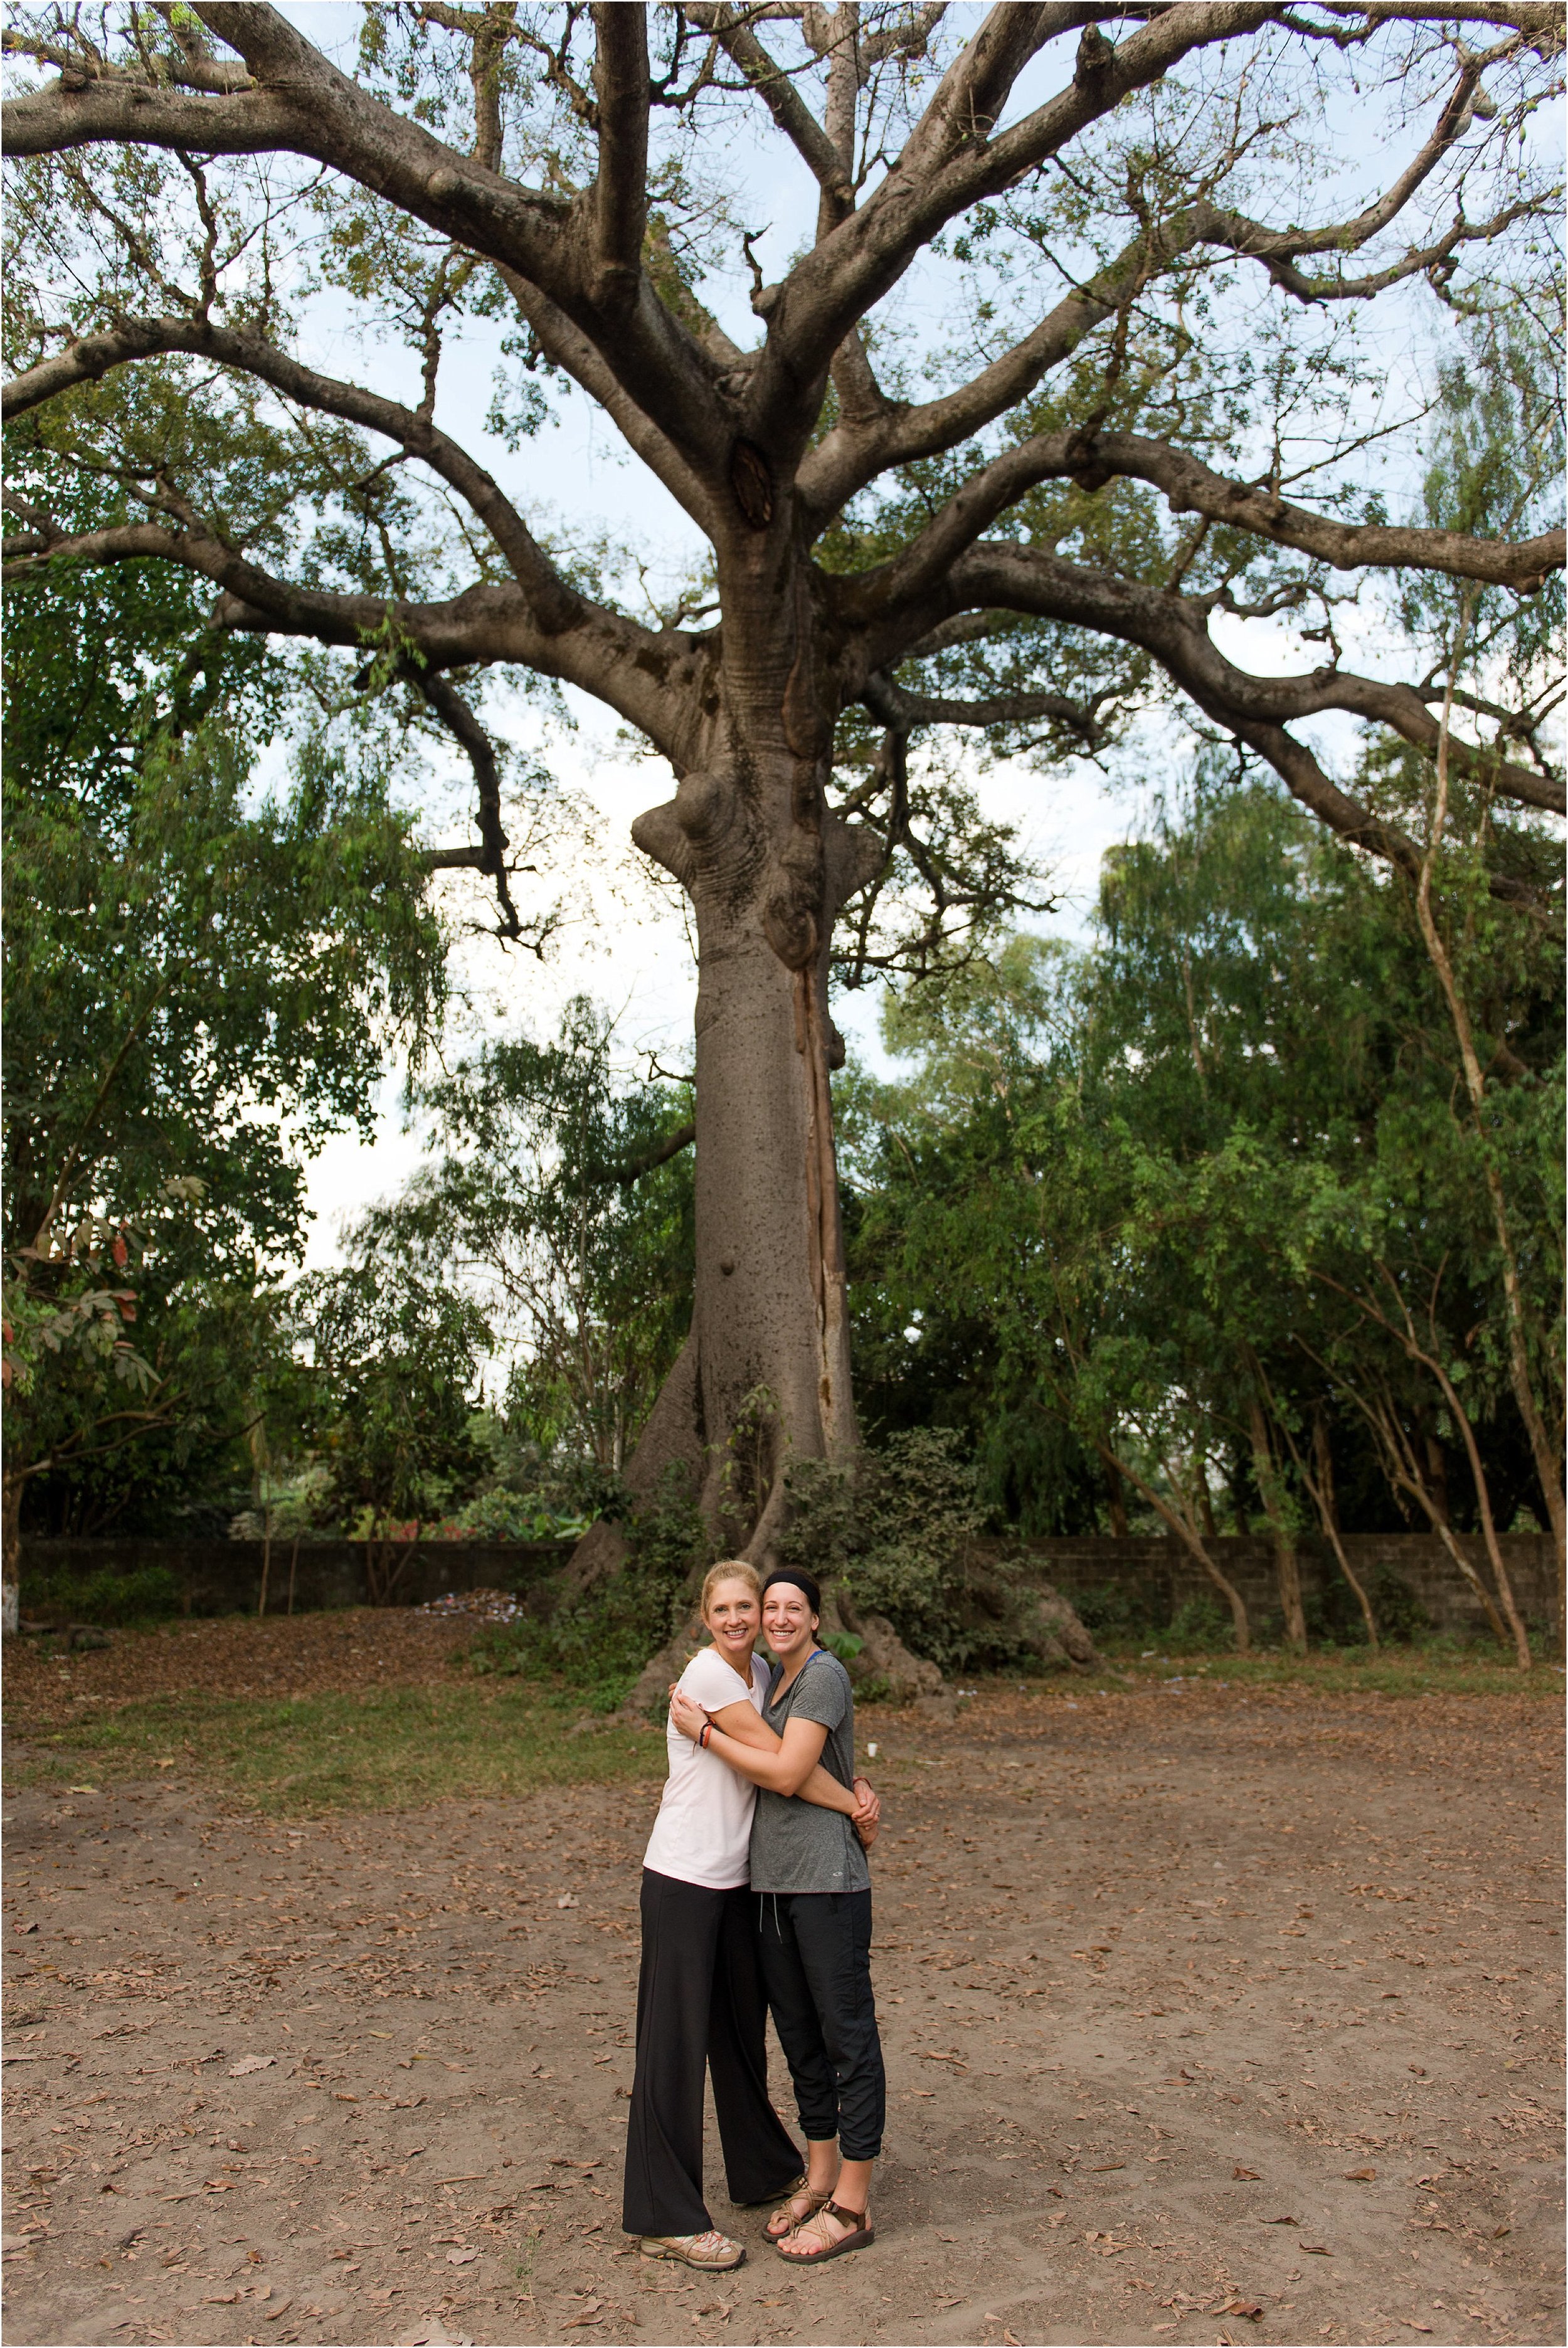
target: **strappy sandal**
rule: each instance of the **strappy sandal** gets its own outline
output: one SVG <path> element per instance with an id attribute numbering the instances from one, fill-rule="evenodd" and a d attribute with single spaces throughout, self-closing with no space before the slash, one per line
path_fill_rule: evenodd
<path id="1" fill-rule="evenodd" d="M 643 2256 L 671 2260 L 699 2270 L 729 2271 L 743 2262 L 745 2255 L 743 2245 L 713 2230 L 699 2234 L 662 2238 L 648 2236 L 641 2237 L 638 2247 Z"/>
<path id="2" fill-rule="evenodd" d="M 836 2240 L 828 2241 L 818 2236 L 820 2247 L 802 2251 L 792 2251 L 786 2245 L 799 2237 L 815 2221 L 809 2219 L 791 2236 L 774 2244 L 777 2253 L 793 2265 L 815 2264 L 867 2247 L 874 2241 L 875 2234 L 868 2219 L 868 2210 L 856 2211 L 844 2208 L 830 2198 L 825 2202 L 823 2213 L 847 2223 L 851 2230 Z"/>
<path id="3" fill-rule="evenodd" d="M 775 2243 L 785 2239 L 817 2214 L 831 2200 L 831 2188 L 820 2191 L 808 2186 L 803 2177 L 800 2183 L 778 2207 L 764 2226 L 764 2238 Z M 804 2212 L 795 2215 L 794 2205 L 802 2199 L 809 2205 Z"/>

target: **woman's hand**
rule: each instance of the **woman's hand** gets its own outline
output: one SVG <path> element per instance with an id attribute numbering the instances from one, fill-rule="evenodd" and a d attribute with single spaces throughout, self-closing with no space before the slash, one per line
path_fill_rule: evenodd
<path id="1" fill-rule="evenodd" d="M 709 1718 L 708 1713 L 676 1686 L 671 1687 L 671 1719 L 678 1733 L 696 1743 Z"/>
<path id="2" fill-rule="evenodd" d="M 857 1806 L 850 1820 L 864 1849 L 870 1851 L 879 1832 L 880 1810 L 879 1799 L 866 1778 L 858 1775 L 853 1781 L 853 1790 L 857 1798 Z"/>

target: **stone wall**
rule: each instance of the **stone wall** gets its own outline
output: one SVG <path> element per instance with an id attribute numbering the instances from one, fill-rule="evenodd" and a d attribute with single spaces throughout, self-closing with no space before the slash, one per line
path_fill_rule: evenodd
<path id="1" fill-rule="evenodd" d="M 1164 1538 L 1035 1540 L 1024 1545 L 1068 1597 L 1120 1587 L 1137 1598 L 1145 1620 L 1165 1625 L 1189 1600 L 1209 1598 L 1225 1610 L 1225 1599 L 1182 1545 Z M 1415 1598 L 1435 1630 L 1486 1630 L 1486 1615 L 1442 1544 L 1433 1537 L 1408 1535 L 1355 1535 L 1343 1538 L 1348 1561 L 1364 1586 L 1375 1591 L 1381 1576 L 1392 1576 Z M 1517 1602 L 1529 1622 L 1543 1628 L 1556 1620 L 1555 1581 L 1550 1537 L 1543 1535 L 1505 1535 L 1500 1544 Z M 1266 1540 L 1225 1536 L 1212 1543 L 1215 1562 L 1240 1591 L 1255 1624 L 1280 1612 L 1274 1552 Z M 1304 1599 L 1329 1620 L 1359 1613 L 1327 1543 L 1304 1542 L 1300 1552 Z M 1483 1542 L 1478 1537 L 1460 1543 L 1488 1589 L 1493 1581 Z"/>
<path id="2" fill-rule="evenodd" d="M 262 1543 L 223 1540 L 176 1541 L 127 1539 L 26 1541 L 22 1557 L 22 1607 L 26 1614 L 40 1577 L 63 1570 L 80 1577 L 164 1567 L 174 1576 L 187 1612 L 205 1614 L 258 1611 L 262 1572 Z M 1164 1626 L 1189 1599 L 1223 1600 L 1184 1550 L 1170 1540 L 1085 1538 L 1033 1540 L 1025 1545 L 1047 1578 L 1070 1597 L 1113 1589 L 1124 1591 L 1144 1621 Z M 449 1591 L 481 1587 L 526 1588 L 559 1568 L 571 1554 L 572 1543 L 475 1542 L 408 1543 L 395 1602 L 413 1605 Z M 1462 1631 L 1486 1628 L 1482 1612 L 1440 1541 L 1421 1536 L 1348 1536 L 1345 1545 L 1353 1568 L 1368 1586 L 1390 1574 L 1412 1595 L 1434 1629 Z M 295 1612 L 365 1604 L 364 1543 L 302 1541 L 293 1562 Z M 1555 1619 L 1554 1579 L 1548 1536 L 1506 1536 L 1502 1550 L 1519 1603 L 1532 1623 L 1545 1627 Z M 1240 1590 L 1258 1627 L 1279 1612 L 1273 1551 L 1262 1540 L 1224 1538 L 1214 1543 L 1216 1560 Z M 1327 1545 L 1307 1543 L 1301 1552 L 1304 1595 L 1324 1620 L 1349 1619 L 1356 1608 Z M 268 1612 L 287 1611 L 292 1547 L 273 1542 L 268 1581 Z M 1491 1576 L 1479 1539 L 1465 1548 L 1488 1586 Z"/>
<path id="3" fill-rule="evenodd" d="M 129 1539 L 25 1540 L 21 1559 L 21 1607 L 24 1616 L 32 1611 L 42 1577 L 63 1572 L 84 1579 L 107 1571 L 118 1576 L 159 1567 L 173 1574 L 188 1614 L 256 1613 L 261 1601 L 264 1545 L 259 1541 L 214 1540 L 177 1541 Z M 411 1606 L 450 1591 L 483 1587 L 524 1588 L 556 1570 L 571 1553 L 571 1541 L 538 1543 L 430 1541 L 397 1545 L 395 1602 Z M 268 1568 L 267 1612 L 288 1612 L 292 1569 L 295 1612 L 366 1604 L 365 1543 L 357 1541 L 273 1541 Z"/>

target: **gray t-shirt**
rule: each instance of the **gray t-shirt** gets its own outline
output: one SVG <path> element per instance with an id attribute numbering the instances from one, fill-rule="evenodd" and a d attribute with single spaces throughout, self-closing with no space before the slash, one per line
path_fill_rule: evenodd
<path id="1" fill-rule="evenodd" d="M 853 1891 L 870 1889 L 866 1856 L 845 1815 L 764 1788 L 759 1790 L 750 1836 L 750 1884 L 753 1890 L 781 1893 Z M 791 1717 L 824 1725 L 828 1731 L 821 1756 L 822 1766 L 846 1788 L 854 1784 L 854 1706 L 850 1679 L 841 1661 L 825 1650 L 810 1656 L 786 1693 L 776 1694 L 783 1666 L 778 1667 L 762 1716 L 781 1735 Z"/>

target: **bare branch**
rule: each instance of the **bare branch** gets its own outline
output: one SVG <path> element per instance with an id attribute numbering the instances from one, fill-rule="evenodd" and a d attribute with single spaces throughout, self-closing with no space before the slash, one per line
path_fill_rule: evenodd
<path id="1" fill-rule="evenodd" d="M 53 526 L 13 541 L 4 576 L 8 583 L 39 577 L 55 562 L 94 563 L 155 558 L 209 579 L 224 591 L 214 611 L 215 624 L 244 632 L 292 634 L 354 650 L 384 639 L 388 627 L 433 670 L 512 662 L 580 687 L 613 707 L 674 762 L 689 763 L 701 721 L 698 704 L 711 656 L 703 641 L 672 630 L 655 633 L 609 610 L 584 602 L 575 625 L 548 634 L 514 582 L 476 584 L 447 602 L 417 603 L 387 597 L 301 587 L 271 574 L 227 544 L 198 517 L 175 528 L 149 520 L 71 536 Z"/>
<path id="2" fill-rule="evenodd" d="M 1420 858 L 1413 841 L 1332 784 L 1308 749 L 1285 732 L 1286 722 L 1330 709 L 1348 709 L 1386 724 L 1407 738 L 1418 717 L 1423 737 L 1434 723 L 1414 689 L 1325 670 L 1305 677 L 1257 677 L 1235 666 L 1210 641 L 1204 607 L 1123 578 L 1069 564 L 1035 548 L 984 541 L 962 555 L 931 597 L 924 616 L 928 626 L 963 606 L 1007 609 L 1088 628 L 1143 647 L 1206 716 L 1268 758 L 1296 794 L 1337 832 L 1415 873 Z M 1469 763 L 1499 792 L 1540 802 L 1541 778 L 1470 749 Z M 903 645 L 879 641 L 874 629 L 865 640 L 868 671 L 903 656 Z M 1493 877 L 1493 894 L 1520 899 L 1535 896 L 1525 885 Z"/>
<path id="3" fill-rule="evenodd" d="M 115 367 L 154 356 L 182 354 L 211 359 L 262 380 L 298 404 L 369 428 L 416 456 L 461 496 L 487 529 L 548 633 L 573 625 L 583 610 L 583 598 L 568 587 L 490 474 L 427 417 L 360 386 L 317 374 L 256 334 L 221 329 L 200 318 L 168 317 L 128 320 L 118 329 L 84 337 L 5 385 L 0 409 L 8 421 L 81 382 L 98 379 Z"/>
<path id="4" fill-rule="evenodd" d="M 1233 481 L 1167 443 L 1136 435 L 1070 431 L 1036 437 L 1018 444 L 972 475 L 921 533 L 891 561 L 838 583 L 839 607 L 846 618 L 863 619 L 919 598 L 995 519 L 1035 486 L 1050 479 L 1071 479 L 1091 493 L 1115 476 L 1143 479 L 1163 490 L 1173 513 L 1200 512 L 1209 520 L 1297 550 L 1340 571 L 1371 566 L 1430 571 L 1533 593 L 1568 557 L 1568 541 L 1562 528 L 1518 544 L 1479 540 L 1456 531 L 1376 524 L 1347 525 L 1296 506 L 1263 489 Z"/>
<path id="5" fill-rule="evenodd" d="M 597 43 L 594 67 L 600 166 L 593 191 L 593 232 L 592 290 L 597 302 L 616 308 L 635 303 L 642 276 L 642 249 L 647 219 L 647 180 L 650 98 L 646 21 L 642 7 L 621 5 L 621 0 L 596 0 L 592 11 Z"/>

